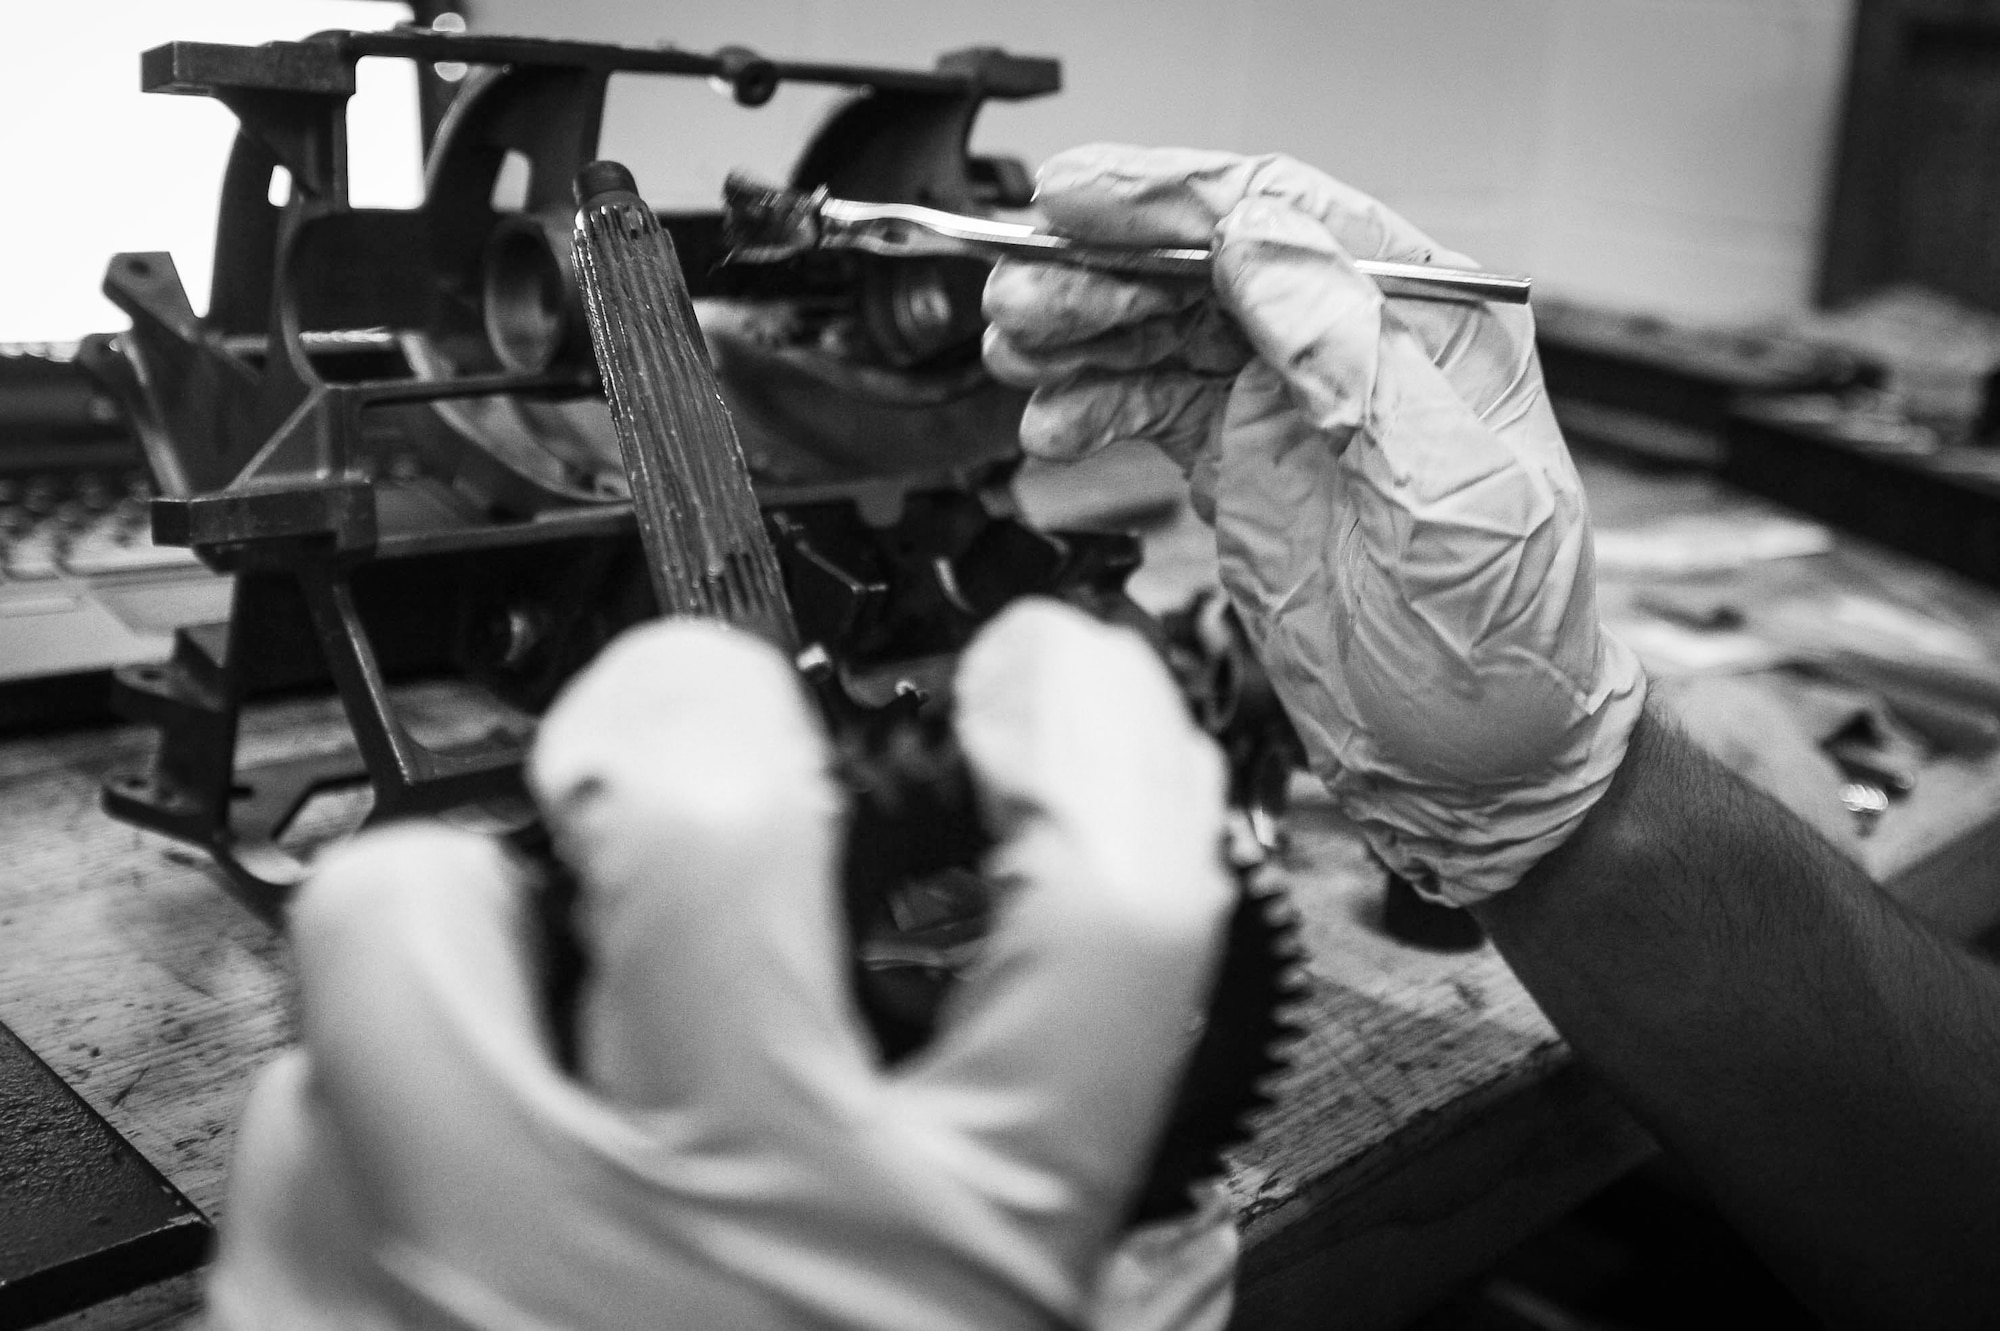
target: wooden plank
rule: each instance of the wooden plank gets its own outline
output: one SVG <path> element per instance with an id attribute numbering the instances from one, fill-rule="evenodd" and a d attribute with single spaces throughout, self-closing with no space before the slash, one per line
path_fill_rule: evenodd
<path id="1" fill-rule="evenodd" d="M 1382 1145 L 1341 1162 L 1280 1211 L 1257 1216 L 1248 1224 L 1234 1326 L 1246 1328 L 1394 1328 L 1422 1313 L 1519 1242 L 1646 1158 L 1655 1145 L 1600 1085 L 1558 1048 L 1494 1082 L 1471 1089 L 1446 1112 L 1413 1121 Z"/>
<path id="2" fill-rule="evenodd" d="M 285 991 L 289 982 L 281 942 L 224 894 L 191 853 L 107 820 L 97 809 L 96 780 L 103 770 L 141 760 L 150 737 L 129 729 L 0 746 L 0 827 L 5 829 L 8 872 L 0 876 L 0 1016 L 105 1118 L 206 1214 L 217 1215 L 240 1104 L 256 1071 L 294 1037 Z M 196 1281 L 182 1278 L 69 1320 L 61 1325 L 111 1328 L 181 1325 L 196 1307 Z"/>
<path id="3" fill-rule="evenodd" d="M 1303 916 L 1311 988 L 1297 1060 L 1261 1137 L 1239 1153 L 1231 1183 L 1246 1244 L 1238 1326 L 1389 1328 L 1416 1314 L 1513 1244 L 1623 1172 L 1651 1151 L 1649 1140 L 1572 1061 L 1566 1046 L 1490 945 L 1462 952 L 1429 952 L 1400 943 L 1382 928 L 1383 873 L 1314 782 L 1296 783 L 1291 845 L 1284 859 L 1286 884 Z"/>
<path id="4" fill-rule="evenodd" d="M 0 815 L 17 869 L 0 887 L 0 1013 L 206 1212 L 221 1219 L 228 1153 L 242 1099 L 256 1071 L 293 1038 L 284 944 L 226 896 L 194 855 L 101 816 L 94 805 L 99 777 L 142 756 L 147 737 L 134 729 L 0 746 Z M 1322 1177 L 1345 1160 L 1419 1155 L 1436 1125 L 1462 1121 L 1481 1087 L 1564 1057 L 1554 1033 L 1489 948 L 1466 954 L 1425 954 L 1393 941 L 1380 928 L 1382 874 L 1309 777 L 1296 784 L 1300 810 L 1285 873 L 1297 894 L 1313 959 L 1309 1039 L 1285 1105 L 1235 1179 L 1254 1236 L 1281 1230 L 1327 1188 Z M 329 745 L 340 733 L 330 705 L 291 705 L 259 716 L 251 747 L 254 758 Z M 170 1326 L 191 1310 L 192 1285 L 98 1309 L 78 1327 Z M 1362 1224 L 1366 1207 L 1348 1212 L 1346 1224 Z"/>
<path id="5" fill-rule="evenodd" d="M 1309 1036 L 1265 1135 L 1240 1155 L 1232 1184 L 1246 1230 L 1245 1320 L 1270 1325 L 1389 1325 L 1619 1171 L 1646 1149 L 1644 1139 L 1577 1068 L 1547 1021 L 1490 948 L 1433 954 L 1396 942 L 1381 928 L 1381 873 L 1309 777 L 1295 783 L 1294 839 L 1281 867 L 1300 905 L 1310 952 Z M 194 854 L 104 818 L 96 807 L 96 784 L 107 771 L 141 761 L 151 741 L 142 731 L 124 729 L 0 744 L 0 821 L 10 872 L 0 876 L 0 1016 L 205 1211 L 226 1224 L 224 1175 L 241 1101 L 255 1073 L 293 1037 L 285 945 L 232 901 Z M 1918 879 L 1956 880 L 1951 854 L 1977 855 L 2000 807 L 2000 761 L 1927 768 L 1914 801 L 1889 815 L 1868 852 L 1871 869 L 1895 882 L 1908 873 L 1912 900 L 1939 900 Z M 1903 596 L 2000 635 L 2000 603 L 1937 573 L 1864 552 L 1768 573 L 1777 589 L 1833 578 Z M 1724 503 L 1709 487 L 1592 470 L 1589 481 L 1597 513 L 1614 520 Z M 329 701 L 260 708 L 245 740 L 252 761 L 333 746 L 342 728 Z M 1156 546 L 1145 599 L 1161 605 L 1213 568 L 1206 530 L 1183 519 Z M 72 1324 L 101 1331 L 188 1324 L 197 1288 L 185 1280 L 92 1311 Z M 441 694 L 414 699 L 424 729 L 448 739 L 449 707 Z M 313 837 L 334 834 L 355 811 L 331 801 L 313 818 Z"/>
<path id="6" fill-rule="evenodd" d="M 282 997 L 287 981 L 280 941 L 219 891 L 193 854 L 111 821 L 97 809 L 96 779 L 109 765 L 138 758 L 147 737 L 127 730 L 5 748 L 0 762 L 0 827 L 6 828 L 9 866 L 0 897 L 0 1016 L 206 1213 L 216 1208 L 236 1109 L 249 1071 L 291 1040 L 294 1029 Z"/>

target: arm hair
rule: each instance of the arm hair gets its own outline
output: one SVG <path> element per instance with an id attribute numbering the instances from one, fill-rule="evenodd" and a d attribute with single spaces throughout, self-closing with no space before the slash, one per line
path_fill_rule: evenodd
<path id="1" fill-rule="evenodd" d="M 1709 758 L 1655 711 L 1647 713 L 1612 788 L 1576 834 L 1513 889 L 1473 908 L 1496 945 L 1574 1048 L 1703 1179 L 1721 1208 L 1819 1315 L 1840 1326 L 1973 1326 L 2000 1322 L 2000 970 L 1929 930 L 1789 811 Z"/>

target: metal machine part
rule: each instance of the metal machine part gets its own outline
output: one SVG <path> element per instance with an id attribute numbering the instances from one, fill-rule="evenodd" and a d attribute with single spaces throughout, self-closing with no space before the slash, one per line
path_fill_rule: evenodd
<path id="1" fill-rule="evenodd" d="M 735 433 L 700 345 L 685 282 L 668 236 L 638 198 L 629 172 L 615 163 L 597 162 L 579 173 L 575 251 L 593 336 L 659 601 L 669 612 L 719 618 L 794 650 L 802 643 Z M 989 846 L 969 772 L 942 709 L 913 685 L 872 706 L 839 678 L 826 642 L 811 641 L 799 660 L 834 733 L 851 806 L 842 868 L 859 1003 L 887 1057 L 906 1055 L 930 1037 L 950 982 L 979 952 L 1001 890 L 979 872 Z M 1223 1171 L 1222 1151 L 1249 1136 L 1251 1115 L 1268 1102 L 1266 1083 L 1285 1067 L 1281 1048 L 1294 1034 L 1279 1010 L 1296 992 L 1297 939 L 1274 886 L 1253 886 L 1248 863 L 1238 866 L 1241 890 L 1201 1037 L 1185 1070 L 1132 1219 L 1144 1222 L 1177 1213 L 1191 1203 L 1191 1185 Z M 1241 697 L 1236 676 L 1211 652 L 1191 671 L 1204 685 L 1195 708 L 1204 721 L 1226 728 Z M 948 560 L 940 565 L 940 588 L 964 602 L 967 594 Z M 1196 644 L 1215 639 L 1216 625 L 1196 610 Z M 554 952 L 588 965 L 578 948 L 558 938 Z M 574 878 L 558 870 L 551 879 L 574 889 Z M 1017 577 L 1024 561 L 1006 561 Z"/>
<path id="2" fill-rule="evenodd" d="M 146 53 L 142 76 L 151 90 L 217 96 L 244 127 L 225 182 L 210 311 L 197 319 L 165 254 L 117 255 L 105 287 L 133 318 L 131 332 L 89 345 L 87 363 L 123 400 L 155 476 L 154 535 L 235 576 L 230 620 L 180 632 L 172 661 L 120 675 L 121 706 L 162 734 L 153 767 L 106 784 L 112 814 L 206 848 L 243 901 L 272 917 L 304 871 L 283 837 L 315 791 L 367 784 L 371 819 L 478 809 L 536 839 L 518 769 L 536 714 L 613 633 L 664 608 L 766 616 L 834 717 L 858 814 L 848 878 L 858 988 L 888 1052 L 935 1015 L 939 927 L 975 949 L 991 903 L 969 870 L 983 844 L 960 765 L 938 759 L 938 679 L 978 627 L 1015 596 L 1055 595 L 1147 634 L 1187 683 L 1196 714 L 1246 766 L 1238 790 L 1268 787 L 1263 761 L 1289 751 L 1281 717 L 1240 705 L 1255 668 L 1210 611 L 1166 623 L 1143 613 L 1123 589 L 1141 554 L 1133 535 L 1039 531 L 1017 520 L 1007 493 L 1023 396 L 990 380 L 977 361 L 984 259 L 825 252 L 762 268 L 724 268 L 718 214 L 657 216 L 632 195 L 613 222 L 660 227 L 687 273 L 671 304 L 683 349 L 703 336 L 753 489 L 737 484 L 731 550 L 691 547 L 680 561 L 687 585 L 660 578 L 662 541 L 688 514 L 653 506 L 680 485 L 682 502 L 713 500 L 703 450 L 625 466 L 592 359 L 570 229 L 569 183 L 594 157 L 607 80 L 617 73 L 720 78 L 749 106 L 789 79 L 854 87 L 800 156 L 792 187 L 957 210 L 1026 202 L 1024 170 L 966 155 L 971 120 L 983 100 L 1053 92 L 1056 65 L 988 50 L 950 54 L 931 72 L 776 62 L 735 47 L 714 53 L 404 32 L 338 34 L 250 49 L 178 43 Z M 1246 889 L 1208 1027 L 1140 1214 L 1165 1213 L 1241 1133 L 1279 1059 L 1293 945 L 1263 892 Z M 356 208 L 347 200 L 343 111 L 358 60 L 379 55 L 473 68 L 437 130 L 423 205 L 407 213 Z M 259 692 L 331 678 L 353 731 L 354 748 L 250 767 L 237 759 L 244 702 Z M 452 746 L 424 741 L 400 713 L 393 680 L 440 672 L 484 684 L 494 706 L 491 726 Z M 544 897 L 556 944 L 551 986 L 572 991 L 586 959 L 561 947 L 562 891 Z M 495 183 L 510 154 L 529 166 L 525 206 L 496 209 Z M 671 399 L 674 383 L 649 383 L 648 401 L 682 417 L 719 404 Z M 269 203 L 278 169 L 290 175 L 289 203 Z"/>
<path id="3" fill-rule="evenodd" d="M 784 79 L 857 88 L 803 153 L 800 176 L 871 196 L 977 205 L 986 171 L 964 151 L 972 119 L 984 99 L 1030 97 L 1056 88 L 1056 65 L 985 49 L 946 56 L 935 73 L 771 62 L 736 49 L 716 53 L 402 31 L 335 34 L 248 49 L 179 42 L 145 53 L 141 77 L 150 91 L 216 96 L 244 125 L 225 180 L 210 312 L 195 320 L 168 255 L 118 255 L 106 277 L 107 291 L 135 320 L 116 346 L 150 460 L 163 482 L 158 524 L 198 547 L 278 534 L 327 536 L 341 549 L 360 549 L 400 528 L 385 503 L 363 503 L 360 489 L 442 489 L 474 521 L 512 520 L 623 497 L 603 416 L 572 421 L 556 404 L 596 397 L 595 376 L 569 256 L 570 180 L 594 155 L 607 84 L 614 75 L 680 75 L 731 80 L 739 101 L 758 104 Z M 423 205 L 409 211 L 354 208 L 347 199 L 343 113 L 360 59 L 452 60 L 474 67 L 436 135 Z M 808 307 L 859 307 L 903 279 L 896 266 L 844 265 L 761 278 L 718 268 L 720 217 L 689 213 L 663 219 L 688 263 L 696 299 L 777 300 L 799 318 Z M 495 208 L 495 188 L 510 157 L 526 167 L 526 199 L 518 211 Z M 314 336 L 383 330 L 366 355 L 333 356 Z M 952 471 L 970 441 L 931 440 L 934 472 Z M 859 318 L 835 362 L 874 364 Z M 274 171 L 289 175 L 290 202 L 269 202 Z M 967 394 L 996 387 L 985 381 L 952 385 Z"/>
<path id="4" fill-rule="evenodd" d="M 940 719 L 934 713 L 868 732 L 850 731 L 841 764 L 848 780 L 866 795 L 859 803 L 861 824 L 849 837 L 844 877 L 856 943 L 855 988 L 861 1008 L 886 1058 L 894 1062 L 921 1049 L 932 1036 L 950 989 L 977 959 L 1000 902 L 995 885 L 968 867 L 984 847 L 963 765 Z M 1261 851 L 1246 833 L 1233 844 L 1249 853 L 1231 863 L 1240 887 L 1202 1027 L 1175 1091 L 1175 1099 L 1128 1218 L 1133 1225 L 1168 1218 L 1189 1209 L 1195 1185 L 1222 1175 L 1228 1150 L 1252 1139 L 1259 1114 L 1272 1104 L 1277 1081 L 1290 1065 L 1289 1048 L 1303 1033 L 1293 1018 L 1307 988 L 1297 916 L 1275 880 L 1264 876 Z"/>
<path id="5" fill-rule="evenodd" d="M 786 79 L 853 87 L 798 158 L 792 186 L 963 211 L 1026 202 L 1026 173 L 1007 161 L 967 156 L 969 125 L 983 99 L 1037 96 L 1057 87 L 1056 65 L 988 50 L 953 54 L 926 72 L 776 62 L 734 48 L 713 54 L 507 38 L 335 33 L 255 50 L 177 43 L 145 56 L 149 88 L 219 97 L 244 126 L 224 188 L 211 306 L 196 319 L 165 255 L 118 255 L 106 279 L 134 327 L 86 352 L 137 425 L 155 481 L 154 534 L 234 576 L 231 618 L 181 632 L 170 662 L 120 674 L 120 707 L 161 732 L 152 768 L 113 778 L 103 796 L 112 814 L 204 847 L 250 907 L 273 917 L 304 871 L 287 833 L 316 792 L 365 784 L 371 819 L 469 809 L 531 831 L 518 769 L 537 714 L 611 635 L 674 602 L 654 588 L 590 343 L 570 240 L 570 180 L 593 157 L 607 79 L 632 74 L 721 78 L 750 106 Z M 806 676 L 832 704 L 868 709 L 889 744 L 979 626 L 1018 595 L 1056 595 L 1147 634 L 1183 678 L 1198 716 L 1230 750 L 1250 819 L 1270 844 L 1295 743 L 1279 712 L 1239 703 L 1257 695 L 1255 662 L 1211 610 L 1162 621 L 1142 612 L 1123 591 L 1141 553 L 1133 535 L 1039 530 L 1017 519 L 1008 490 L 1024 396 L 989 379 L 977 360 L 985 260 L 820 252 L 764 268 L 723 267 L 720 214 L 655 214 L 685 268 L 689 295 L 741 445 L 798 641 L 821 648 Z M 407 213 L 355 209 L 346 198 L 341 111 L 358 60 L 383 55 L 472 67 L 437 131 L 423 205 Z M 237 756 L 246 699 L 330 679 L 355 738 L 352 748 L 251 766 Z M 450 744 L 426 740 L 401 714 L 395 681 L 436 674 L 477 682 L 491 699 L 491 723 Z M 510 154 L 529 166 L 525 206 L 495 208 L 494 185 Z M 913 945 L 902 928 L 874 935 L 859 957 Z M 870 963 L 868 975 L 894 986 L 916 972 Z M 277 168 L 291 175 L 290 202 L 269 203 Z M 916 849 L 907 819 L 898 835 L 864 840 Z M 898 896 L 904 924 L 927 917 Z"/>
<path id="6" fill-rule="evenodd" d="M 85 346 L 84 359 L 132 418 L 154 478 L 153 535 L 236 577 L 230 620 L 181 632 L 170 661 L 121 673 L 120 708 L 162 730 L 153 770 L 113 779 L 105 793 L 112 813 L 205 846 L 256 909 L 273 913 L 302 870 L 279 836 L 315 790 L 365 781 L 376 819 L 518 797 L 521 747 L 538 707 L 615 631 L 652 612 L 619 459 L 597 383 L 569 256 L 570 179 L 594 154 L 607 83 L 615 74 L 722 79 L 744 105 L 761 104 L 783 80 L 853 88 L 805 149 L 797 178 L 861 194 L 974 206 L 1019 174 L 966 155 L 970 123 L 984 99 L 1038 96 L 1058 86 L 1056 64 L 983 49 L 946 55 L 932 72 L 772 61 L 735 47 L 716 53 L 402 31 L 338 33 L 251 49 L 178 42 L 146 53 L 141 78 L 151 91 L 216 96 L 243 126 L 225 181 L 209 312 L 197 319 L 166 254 L 117 255 L 105 281 L 134 327 Z M 850 669 L 892 655 L 949 650 L 975 622 L 969 602 L 936 589 L 944 569 L 962 586 L 1014 582 L 1012 571 L 988 567 L 983 528 L 1012 521 L 1000 489 L 1013 462 L 1020 395 L 985 377 L 963 357 L 937 369 L 893 368 L 867 332 L 905 280 L 894 264 L 851 261 L 746 276 L 715 271 L 720 218 L 699 213 L 665 218 L 716 321 L 713 350 L 726 394 L 742 398 L 749 457 L 810 616 Z M 422 205 L 409 211 L 354 208 L 347 197 L 344 114 L 359 60 L 385 56 L 471 67 L 435 136 Z M 336 683 L 355 734 L 353 751 L 251 770 L 235 761 L 244 698 L 317 678 Z M 390 682 L 409 673 L 471 676 L 495 697 L 493 732 L 451 748 L 424 743 L 399 713 Z M 524 205 L 496 208 L 495 184 L 510 157 L 528 168 Z M 1068 548 L 1025 536 L 1013 543 L 1043 555 L 1022 587 L 1068 565 Z M 290 178 L 288 202 L 271 203 L 278 171 Z"/>

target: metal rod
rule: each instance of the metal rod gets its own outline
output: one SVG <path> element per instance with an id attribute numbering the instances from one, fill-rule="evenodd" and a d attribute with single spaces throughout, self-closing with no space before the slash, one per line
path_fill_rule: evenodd
<path id="1" fill-rule="evenodd" d="M 1118 246 L 1054 235 L 1027 225 L 967 216 L 915 205 L 865 203 L 828 197 L 818 201 L 822 245 L 895 256 L 957 252 L 1046 262 L 1138 276 L 1208 278 L 1213 266 L 1213 252 L 1203 248 Z M 1476 300 L 1523 304 L 1529 300 L 1533 280 L 1527 276 L 1405 262 L 1356 259 L 1357 270 L 1379 282 L 1386 294 L 1410 298 Z"/>

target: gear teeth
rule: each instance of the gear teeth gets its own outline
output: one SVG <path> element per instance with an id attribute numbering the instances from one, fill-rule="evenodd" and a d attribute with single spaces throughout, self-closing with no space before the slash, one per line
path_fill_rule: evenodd
<path id="1" fill-rule="evenodd" d="M 1292 1065 L 1291 1050 L 1306 1033 L 1293 1011 L 1312 990 L 1305 970 L 1300 916 L 1277 876 L 1238 871 L 1239 899 L 1229 923 L 1223 957 L 1209 1005 L 1209 1020 L 1183 1074 L 1172 1112 L 1129 1220 L 1135 1224 L 1171 1217 L 1190 1208 L 1192 1187 L 1225 1171 L 1224 1153 L 1253 1139 L 1259 1123 L 1276 1104 L 1281 1081 Z"/>

